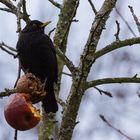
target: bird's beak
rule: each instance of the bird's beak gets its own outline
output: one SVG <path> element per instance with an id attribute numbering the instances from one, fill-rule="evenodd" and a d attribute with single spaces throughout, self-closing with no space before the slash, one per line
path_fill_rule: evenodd
<path id="1" fill-rule="evenodd" d="M 44 27 L 51 23 L 51 21 L 47 21 L 49 22 L 45 22 L 40 26 L 43 27 Z"/>

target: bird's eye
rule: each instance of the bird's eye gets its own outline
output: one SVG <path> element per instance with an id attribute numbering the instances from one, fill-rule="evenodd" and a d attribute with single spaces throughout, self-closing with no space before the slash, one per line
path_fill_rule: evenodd
<path id="1" fill-rule="evenodd" d="M 33 24 L 32 27 L 37 28 L 37 25 L 35 24 Z"/>

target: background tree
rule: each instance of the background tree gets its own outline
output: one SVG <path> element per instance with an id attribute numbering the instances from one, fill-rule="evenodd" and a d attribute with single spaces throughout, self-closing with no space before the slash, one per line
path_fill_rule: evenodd
<path id="1" fill-rule="evenodd" d="M 139 22 L 134 13 L 132 7 L 127 8 L 127 12 L 132 13 L 133 25 L 133 29 L 127 21 L 124 14 L 121 13 L 121 8 L 119 5 L 119 1 L 115 0 L 106 0 L 94 7 L 94 3 L 90 0 L 86 2 L 91 8 L 90 12 L 86 11 L 85 5 L 80 8 L 82 1 L 76 0 L 70 0 L 72 1 L 65 0 L 61 3 L 52 0 L 48 0 L 56 7 L 59 9 L 59 18 L 56 27 L 54 37 L 54 43 L 58 54 L 59 72 L 59 83 L 56 87 L 56 94 L 60 95 L 58 101 L 62 107 L 62 112 L 59 112 L 56 118 L 60 123 L 55 123 L 51 120 L 55 115 L 50 114 L 48 118 L 44 118 L 42 123 L 40 124 L 39 135 L 39 140 L 47 139 L 52 136 L 60 140 L 68 140 L 72 138 L 75 139 L 82 136 L 83 140 L 92 137 L 96 139 L 101 130 L 100 125 L 106 125 L 102 127 L 107 127 L 106 124 L 116 131 L 115 135 L 112 140 L 124 137 L 128 139 L 136 139 L 140 137 L 135 131 L 128 129 L 129 133 L 125 128 L 132 126 L 135 127 L 132 118 L 138 119 L 135 113 L 139 104 L 138 97 L 136 93 L 136 89 L 138 92 L 138 86 L 123 85 L 115 86 L 105 86 L 99 87 L 99 85 L 117 83 L 139 83 L 140 81 L 138 70 L 138 56 L 134 58 L 138 51 L 133 52 L 135 49 L 131 45 L 135 46 L 140 43 L 140 38 L 135 34 L 137 28 L 139 32 Z M 16 1 L 2 0 L 0 2 L 5 5 L 1 10 L 12 13 L 17 16 L 17 31 L 21 31 L 21 24 L 22 18 L 25 22 L 37 17 L 29 17 L 30 11 L 27 3 L 27 11 L 25 0 Z M 89 18 L 83 24 L 79 18 L 85 16 L 76 10 L 82 8 Z M 123 122 L 125 118 L 129 116 L 129 111 L 133 113 L 131 122 L 133 125 L 126 122 Z M 101 138 L 107 136 L 111 139 L 107 132 L 111 129 L 108 129 L 101 132 Z M 79 27 L 82 23 L 83 25 L 78 32 L 71 31 Z M 82 118 L 85 114 L 89 115 L 87 122 Z M 8 47 L 5 43 L 1 43 L 1 48 L 4 49 Z M 107 95 L 107 96 L 92 95 L 97 92 Z M 120 131 L 121 122 L 127 126 Z M 86 134 L 78 133 L 79 129 Z M 67 88 L 65 85 L 64 80 L 69 80 L 66 82 Z M 55 124 L 55 132 L 51 135 L 54 128 Z M 103 39 L 109 35 L 108 39 Z M 126 108 L 129 103 L 130 108 Z M 110 118 L 108 122 L 106 116 Z M 14 52 L 11 49 L 10 47 L 10 52 Z M 121 24 L 125 25 L 121 28 Z M 125 49 L 118 50 L 123 47 Z M 92 87 L 94 89 L 87 90 Z M 135 106 L 135 110 L 131 109 Z M 104 28 L 107 30 L 103 32 Z M 78 54 L 75 53 L 77 49 Z M 103 124 L 99 121 L 105 122 Z M 83 122 L 87 123 L 85 126 Z M 81 105 L 81 109 L 79 110 L 80 105 Z M 62 86 L 63 90 L 60 90 Z M 132 91 L 134 95 L 131 95 Z M 110 99 L 109 97 L 115 97 Z M 93 134 L 98 131 L 95 135 Z M 117 132 L 121 135 L 116 134 Z M 121 4 L 125 3 L 120 2 Z M 9 66 L 5 66 L 5 68 Z M 96 105 L 96 107 L 92 107 Z"/>

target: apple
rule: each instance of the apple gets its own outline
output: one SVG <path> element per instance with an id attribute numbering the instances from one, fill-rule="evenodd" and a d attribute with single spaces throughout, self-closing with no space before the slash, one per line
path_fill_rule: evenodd
<path id="1" fill-rule="evenodd" d="M 46 94 L 46 92 L 45 92 L 42 84 L 38 78 L 31 73 L 26 73 L 25 75 L 21 76 L 21 77 L 18 81 L 16 87 L 16 92 L 19 93 L 27 93 L 29 96 L 30 100 L 32 103 L 36 103 L 42 100 Z"/>
<path id="2" fill-rule="evenodd" d="M 20 93 L 17 93 L 13 95 L 12 96 L 9 101 L 7 105 L 5 106 L 4 111 L 5 118 L 9 125 L 14 128 L 18 130 L 24 131 L 32 128 L 36 126 L 39 122 L 41 118 L 39 110 L 36 109 L 29 100 L 29 98 L 27 94 L 23 93 L 19 94 Z"/>

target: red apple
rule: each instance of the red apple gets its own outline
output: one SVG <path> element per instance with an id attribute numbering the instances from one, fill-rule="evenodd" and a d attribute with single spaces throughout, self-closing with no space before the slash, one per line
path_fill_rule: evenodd
<path id="1" fill-rule="evenodd" d="M 21 130 L 22 131 L 30 129 L 36 126 L 39 122 L 41 118 L 40 114 L 39 114 L 40 112 L 34 107 L 33 107 L 31 102 L 27 102 L 28 100 L 28 96 L 25 94 L 21 94 L 17 93 L 17 94 L 12 95 L 12 97 L 9 101 L 9 103 L 5 106 L 4 111 L 5 118 L 9 125 L 18 130 Z"/>

